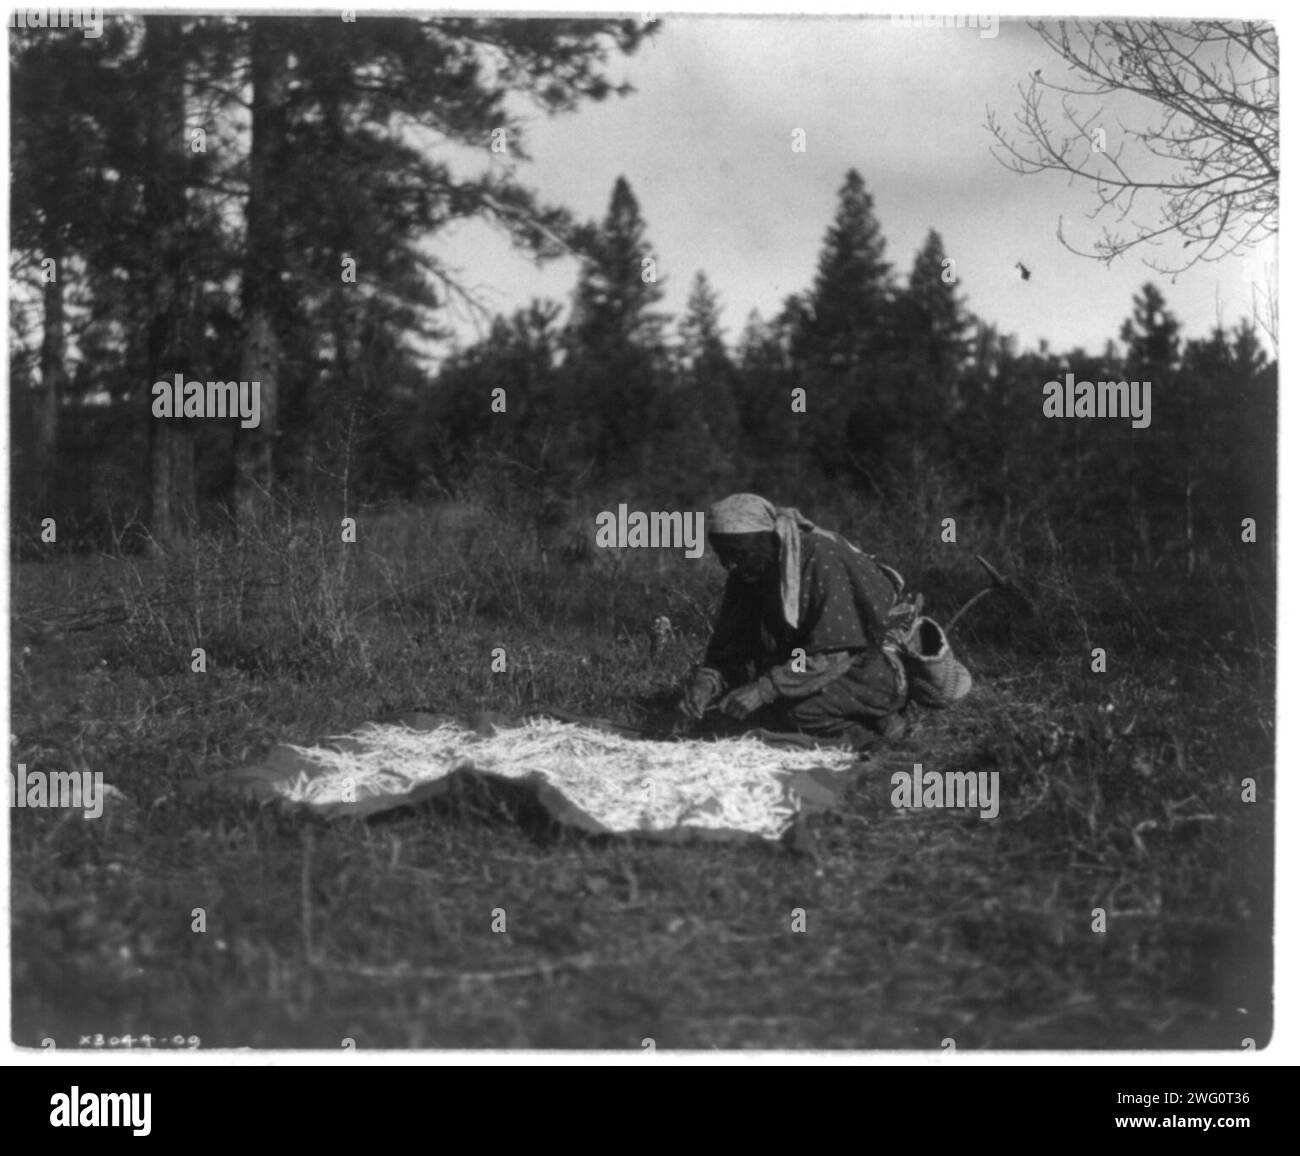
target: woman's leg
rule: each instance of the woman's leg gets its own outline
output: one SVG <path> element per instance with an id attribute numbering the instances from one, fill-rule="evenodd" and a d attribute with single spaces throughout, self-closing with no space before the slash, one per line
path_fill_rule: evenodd
<path id="1" fill-rule="evenodd" d="M 906 685 L 898 670 L 882 652 L 865 653 L 841 676 L 819 693 L 800 700 L 790 700 L 776 704 L 787 726 L 808 734 L 831 738 L 868 728 L 872 733 L 890 736 L 899 731 L 902 722 L 897 713 L 905 706 L 907 698 Z"/>

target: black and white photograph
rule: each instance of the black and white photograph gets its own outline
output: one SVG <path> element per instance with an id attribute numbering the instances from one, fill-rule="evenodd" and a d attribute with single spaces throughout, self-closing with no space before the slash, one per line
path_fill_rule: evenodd
<path id="1" fill-rule="evenodd" d="M 8 8 L 8 835 L 11 1049 L 169 1062 L 182 1053 L 468 1055 L 819 1057 L 1212 1053 L 1227 1060 L 1275 1044 L 1277 722 L 1279 458 L 1279 34 L 1272 20 L 1169 15 L 1051 16 L 214 6 Z M 1130 1111 L 1223 1128 L 1249 1127 L 1249 1105 L 1154 1107 L 1135 1092 Z M 50 1123 L 102 1123 L 73 1087 Z"/>

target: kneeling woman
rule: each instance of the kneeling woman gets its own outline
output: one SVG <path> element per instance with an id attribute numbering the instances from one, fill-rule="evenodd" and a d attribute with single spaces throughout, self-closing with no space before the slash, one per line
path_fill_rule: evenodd
<path id="1" fill-rule="evenodd" d="M 817 527 L 793 509 L 778 508 L 755 494 L 736 494 L 712 505 L 707 518 L 708 540 L 729 573 L 721 609 L 704 658 L 682 700 L 682 713 L 698 721 L 714 703 L 727 716 L 778 730 L 794 730 L 825 739 L 863 744 L 878 736 L 897 737 L 904 729 L 900 713 L 908 698 L 907 679 L 897 654 L 884 648 L 903 579 L 840 536 Z"/>

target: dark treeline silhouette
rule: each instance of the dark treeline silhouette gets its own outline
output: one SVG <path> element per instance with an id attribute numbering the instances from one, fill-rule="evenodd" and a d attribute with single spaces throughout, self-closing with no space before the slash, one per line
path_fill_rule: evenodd
<path id="1" fill-rule="evenodd" d="M 1239 537 L 1247 516 L 1271 536 L 1275 510 L 1276 369 L 1250 321 L 1189 338 L 1153 283 L 1143 285 L 1104 352 L 1027 350 L 968 311 L 941 237 L 932 229 L 904 279 L 894 272 L 870 192 L 858 171 L 845 176 L 810 286 L 727 342 L 707 271 L 694 272 L 686 312 L 675 321 L 660 309 L 665 277 L 634 191 L 620 176 L 602 221 L 582 224 L 506 176 L 460 177 L 420 137 L 526 155 L 505 97 L 522 92 L 556 113 L 615 91 L 604 72 L 611 54 L 634 51 L 644 33 L 630 22 L 120 17 L 96 40 L 47 32 L 11 36 L 13 175 L 11 382 L 14 549 L 40 553 L 40 519 L 58 518 L 60 546 L 103 544 L 133 525 L 162 547 L 204 524 L 240 526 L 274 494 L 333 508 L 461 494 L 509 506 L 542 523 L 575 517 L 591 488 L 627 487 L 691 509 L 719 491 L 753 488 L 780 498 L 851 490 L 888 504 L 940 487 L 954 517 L 973 513 L 1008 536 L 1041 523 L 1082 561 L 1191 574 Z M 575 252 L 582 261 L 569 306 L 546 300 L 493 320 L 487 336 L 428 370 L 419 355 L 448 338 L 440 319 L 464 286 L 430 254 L 429 237 L 466 216 L 493 219 L 540 259 Z M 263 424 L 151 417 L 150 385 L 174 377 L 261 380 Z M 1043 386 L 1070 373 L 1080 382 L 1150 381 L 1150 427 L 1119 418 L 1045 418 Z"/>

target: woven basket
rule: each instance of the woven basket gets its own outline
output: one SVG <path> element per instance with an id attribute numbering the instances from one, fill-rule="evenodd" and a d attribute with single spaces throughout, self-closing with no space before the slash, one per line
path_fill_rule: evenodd
<path id="1" fill-rule="evenodd" d="M 971 690 L 972 678 L 968 670 L 956 658 L 940 625 L 930 617 L 920 616 L 915 620 L 903 641 L 900 652 L 909 680 L 911 698 L 922 705 L 937 708 L 949 706 L 963 698 Z"/>

